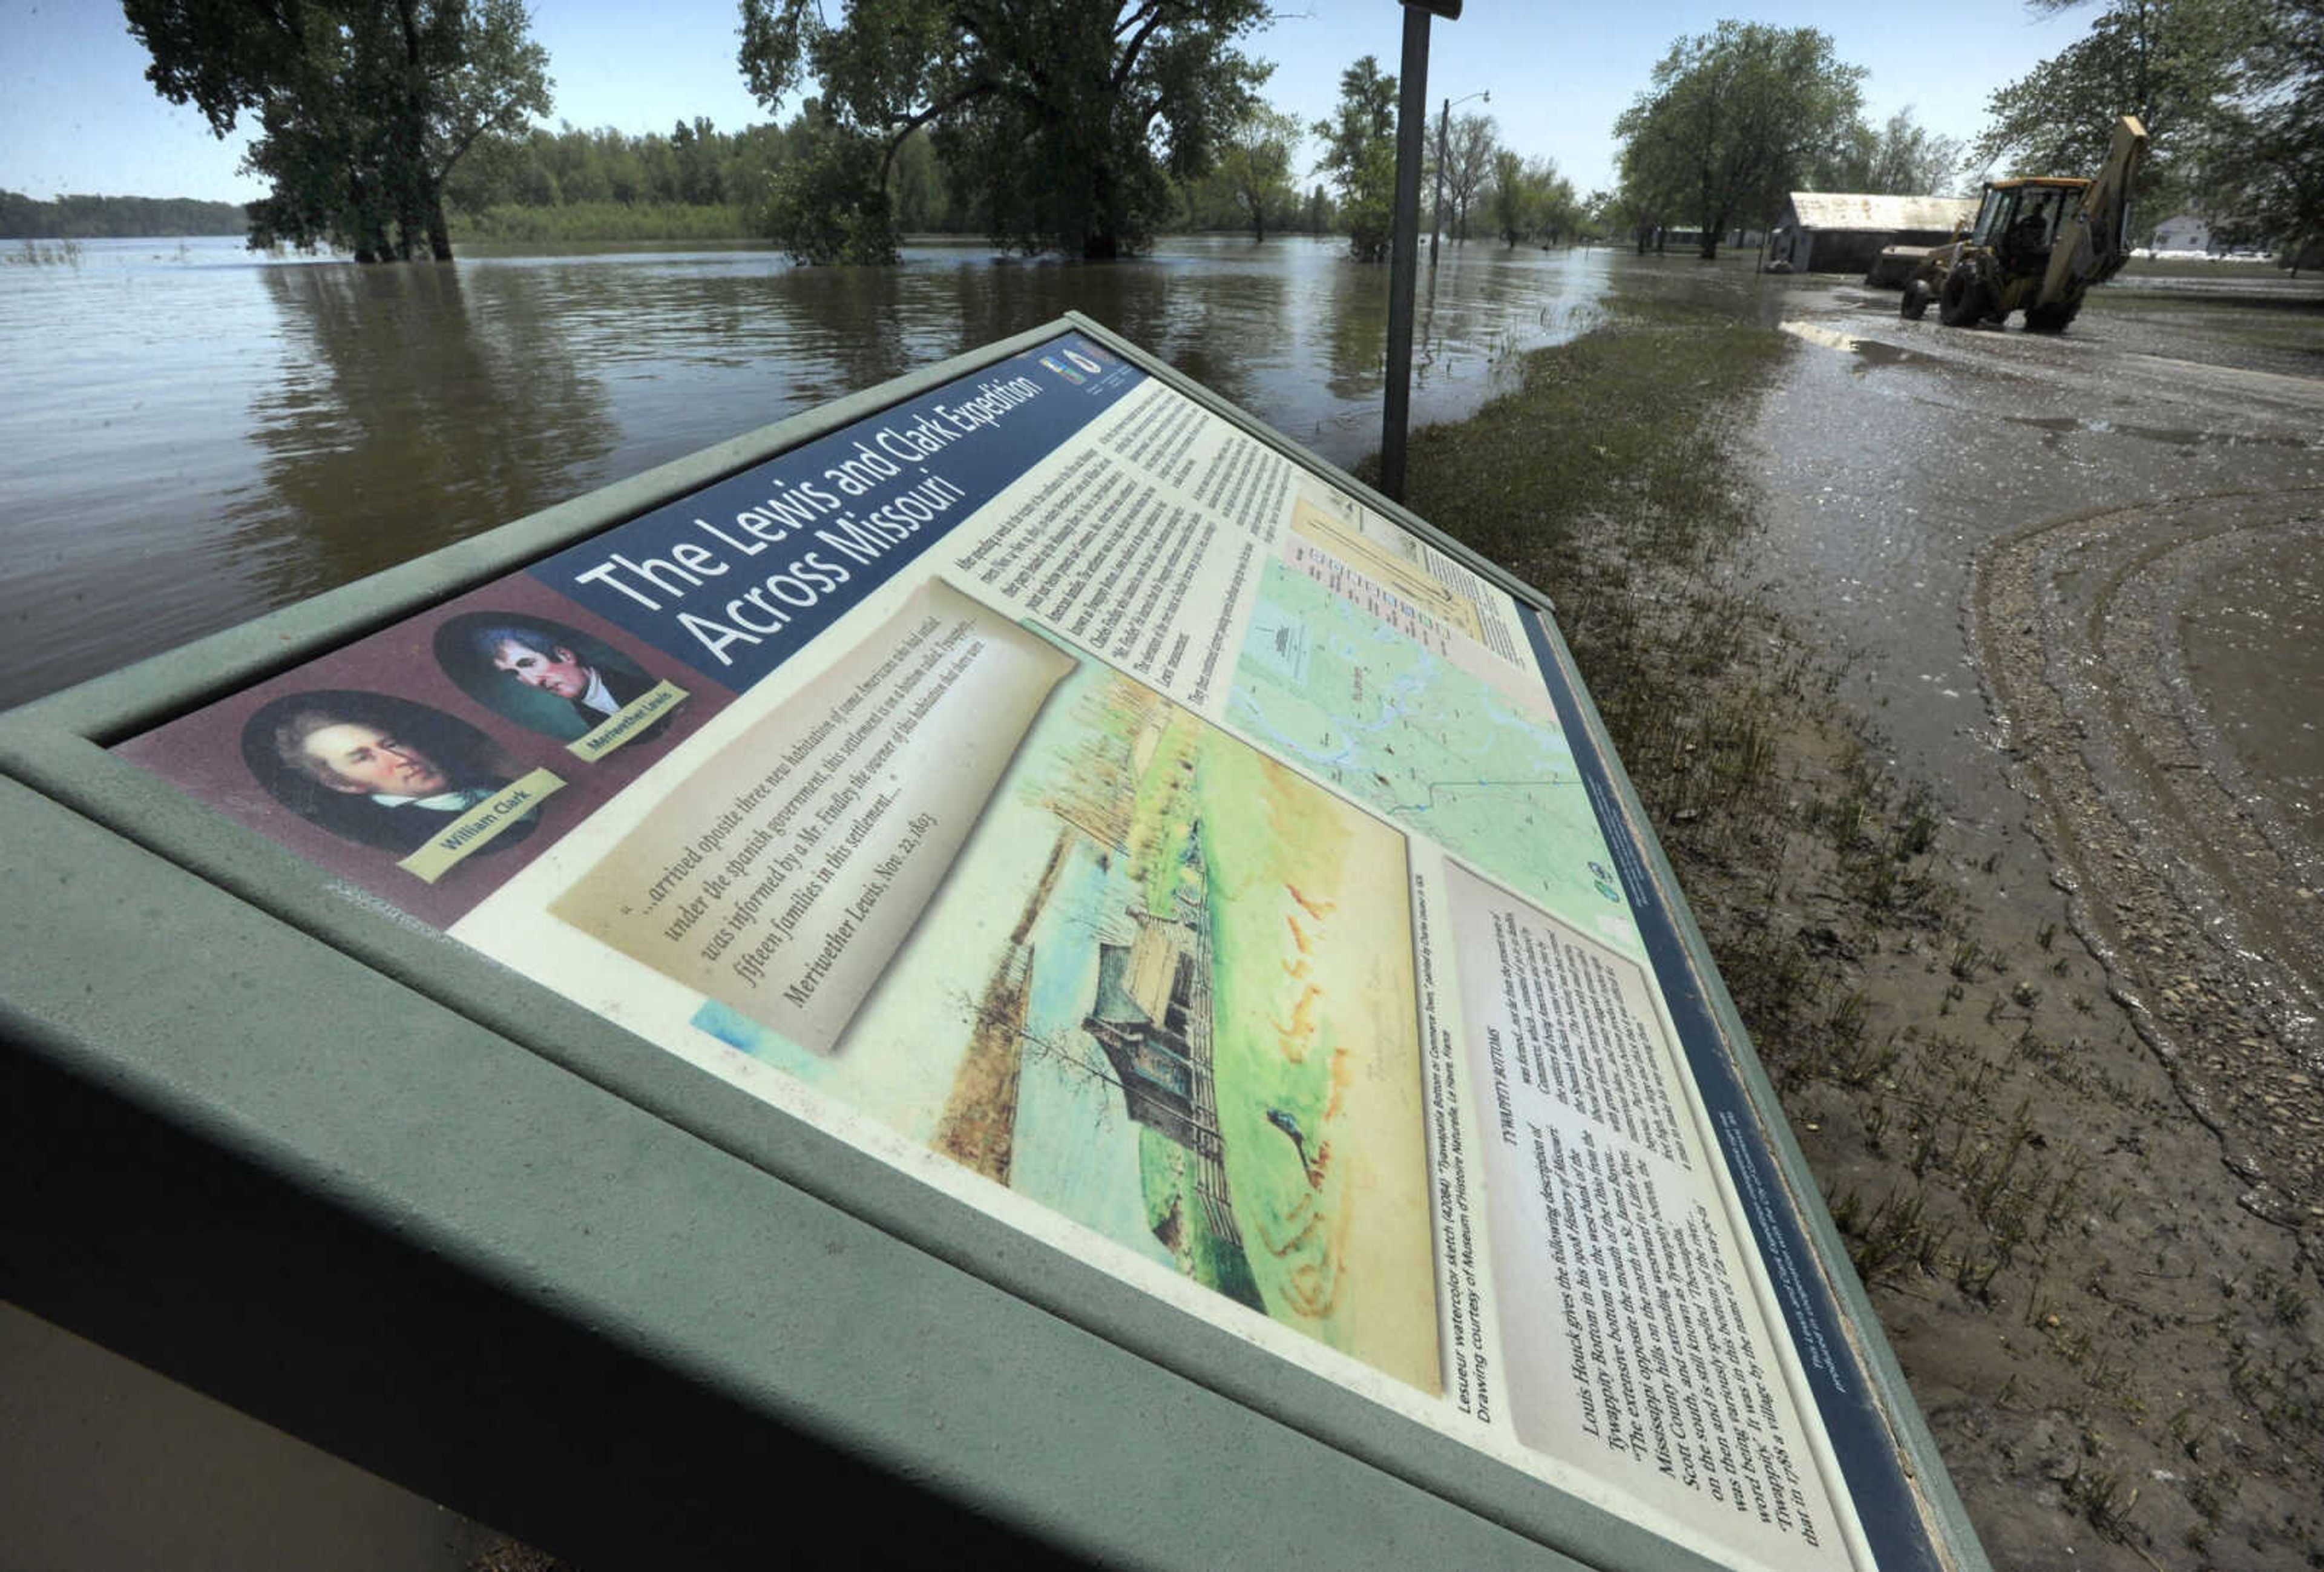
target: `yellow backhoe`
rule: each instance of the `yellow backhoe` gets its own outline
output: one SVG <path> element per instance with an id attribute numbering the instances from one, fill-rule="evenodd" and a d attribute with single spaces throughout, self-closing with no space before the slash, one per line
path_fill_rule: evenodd
<path id="1" fill-rule="evenodd" d="M 2149 140 L 2140 120 L 2126 115 L 2116 125 L 2105 162 L 2096 179 L 2024 177 L 1987 182 L 1976 222 L 1961 238 L 1931 251 L 1906 281 L 1901 310 L 1905 319 L 1919 320 L 1934 301 L 1943 323 L 1956 328 L 2004 322 L 2011 312 L 2023 309 L 2026 331 L 2057 332 L 2072 321 L 2089 288 L 2113 276 L 2128 258 L 2129 187 Z"/>

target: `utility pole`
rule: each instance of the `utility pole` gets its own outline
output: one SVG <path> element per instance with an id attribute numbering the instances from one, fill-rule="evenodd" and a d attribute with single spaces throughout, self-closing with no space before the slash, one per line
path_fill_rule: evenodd
<path id="1" fill-rule="evenodd" d="M 1449 147 L 1449 111 L 1455 102 L 1465 102 L 1470 97 L 1479 97 L 1489 104 L 1489 89 L 1455 100 L 1448 97 L 1443 102 L 1437 143 L 1436 171 L 1429 263 L 1432 269 L 1437 265 L 1439 235 L 1443 227 L 1443 198 L 1444 176 Z"/>

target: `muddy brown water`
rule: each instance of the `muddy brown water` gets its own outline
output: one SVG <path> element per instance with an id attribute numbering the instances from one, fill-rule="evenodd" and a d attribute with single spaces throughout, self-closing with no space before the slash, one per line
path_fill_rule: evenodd
<path id="1" fill-rule="evenodd" d="M 0 708 L 169 648 L 739 434 L 1077 310 L 1094 317 L 1328 458 L 1347 463 L 1377 446 L 1386 330 L 1386 270 L 1351 264 L 1336 240 L 1202 237 L 1167 241 L 1148 261 L 1101 267 L 998 256 L 982 245 L 916 246 L 892 269 L 799 269 L 762 247 L 569 249 L 552 255 L 466 254 L 452 267 L 382 268 L 258 257 L 230 239 L 86 242 L 71 262 L 0 265 L 0 356 L 10 383 L 0 413 Z M 1414 418 L 1423 423 L 1472 411 L 1519 350 L 1571 337 L 1595 323 L 1610 254 L 1513 249 L 1479 241 L 1448 247 L 1425 287 L 1416 334 Z"/>

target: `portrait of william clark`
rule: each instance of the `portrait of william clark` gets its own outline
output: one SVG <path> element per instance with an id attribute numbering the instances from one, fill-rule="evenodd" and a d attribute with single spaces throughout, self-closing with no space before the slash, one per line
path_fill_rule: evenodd
<path id="1" fill-rule="evenodd" d="M 508 788 L 515 772 L 494 742 L 476 728 L 430 707 L 383 693 L 333 689 L 281 696 L 261 707 L 244 726 L 241 744 L 244 762 L 263 787 L 281 805 L 336 836 L 402 857 L 442 836 L 467 812 Z M 537 809 L 476 850 L 480 856 L 523 840 L 537 826 Z"/>

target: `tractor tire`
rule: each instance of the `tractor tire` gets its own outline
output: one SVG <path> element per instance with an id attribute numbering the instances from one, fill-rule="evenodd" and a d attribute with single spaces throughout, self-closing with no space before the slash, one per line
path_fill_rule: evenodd
<path id="1" fill-rule="evenodd" d="M 2049 334 L 2062 332 L 2078 313 L 2078 304 L 2064 304 L 2047 307 L 2028 308 L 2024 314 L 2024 328 L 2028 332 Z"/>
<path id="2" fill-rule="evenodd" d="M 1908 281 L 1904 287 L 1899 311 L 1904 320 L 1919 321 L 1923 319 L 1932 299 L 1932 292 L 1929 284 L 1925 280 L 1916 277 Z"/>
<path id="3" fill-rule="evenodd" d="M 1945 275 L 1939 300 L 1941 319 L 1945 326 L 1960 328 L 1974 327 L 1986 316 L 1988 309 L 1987 293 L 1969 265 L 1956 265 Z"/>

